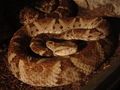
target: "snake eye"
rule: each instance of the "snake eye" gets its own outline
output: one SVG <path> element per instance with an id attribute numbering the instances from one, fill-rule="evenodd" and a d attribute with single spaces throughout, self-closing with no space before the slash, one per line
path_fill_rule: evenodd
<path id="1" fill-rule="evenodd" d="M 47 42 L 50 44 L 53 44 L 53 42 L 51 41 Z"/>
<path id="2" fill-rule="evenodd" d="M 75 27 L 75 25 L 72 26 Z"/>
<path id="3" fill-rule="evenodd" d="M 87 47 L 87 43 L 88 42 L 84 41 L 80 40 L 82 41 L 75 41 L 78 46 L 78 51 L 80 51 L 85 48 Z"/>
<path id="4" fill-rule="evenodd" d="M 37 32 L 40 30 L 36 29 Z"/>

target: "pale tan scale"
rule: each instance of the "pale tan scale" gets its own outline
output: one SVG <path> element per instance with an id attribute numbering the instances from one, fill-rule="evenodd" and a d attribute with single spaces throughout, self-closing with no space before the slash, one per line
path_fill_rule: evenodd
<path id="1" fill-rule="evenodd" d="M 90 18 L 86 19 L 84 18 L 79 18 L 80 23 L 79 21 L 80 25 L 81 23 L 81 28 L 87 29 L 91 29 L 96 28 L 99 24 L 100 22 L 101 24 L 102 18 L 95 17 L 97 18 L 88 19 Z"/>
<path id="2" fill-rule="evenodd" d="M 25 65 L 23 61 L 21 59 L 19 62 L 19 66 L 20 70 L 19 71 L 20 75 L 20 79 L 24 81 L 25 82 L 29 82 L 27 78 L 27 75 L 24 67 Z"/>
<path id="3" fill-rule="evenodd" d="M 77 58 L 71 57 L 71 60 L 73 64 L 81 70 L 87 75 L 88 75 L 93 72 L 95 68 L 89 65 L 87 65 L 83 63 Z"/>
<path id="4" fill-rule="evenodd" d="M 36 22 L 38 21 L 34 22 L 34 24 L 37 28 L 39 31 L 35 33 L 36 34 L 32 36 L 35 36 L 42 33 L 54 33 L 52 32 L 59 34 L 57 33 L 61 33 L 61 30 L 58 28 L 54 29 L 53 28 L 55 24 L 56 20 L 55 22 L 55 19 L 50 20 L 52 19 L 48 20 L 47 19 L 47 23 L 46 20 L 42 22 L 38 22 L 40 21 Z M 57 24 L 55 25 L 59 27 L 59 24 Z M 55 30 L 57 29 L 58 31 Z"/>
<path id="5" fill-rule="evenodd" d="M 47 82 L 51 84 L 51 86 L 56 85 L 57 85 L 57 83 L 59 76 L 58 76 L 61 72 L 61 67 L 60 69 L 61 65 L 61 62 L 60 61 L 56 63 L 53 67 L 52 72 L 51 70 L 51 75 L 49 75 L 47 80 L 49 81 Z"/>
<path id="6" fill-rule="evenodd" d="M 99 43 L 95 43 L 97 44 L 97 48 L 100 53 L 101 60 L 105 59 L 105 54 L 103 53 L 105 53 L 102 47 Z"/>
<path id="7" fill-rule="evenodd" d="M 15 39 L 20 39 L 22 37 L 18 35 L 13 38 Z"/>
<path id="8" fill-rule="evenodd" d="M 64 71 L 63 70 L 61 75 L 63 80 L 65 80 L 65 83 L 69 83 L 71 81 L 77 81 L 81 80 L 80 74 L 79 76 L 77 69 L 76 71 L 76 68 L 72 67 L 68 67 L 70 68 L 66 68 Z M 71 71 L 72 71 L 72 72 L 71 73 Z"/>
<path id="9" fill-rule="evenodd" d="M 37 43 L 35 42 L 36 43 L 32 42 L 31 42 L 29 46 L 31 49 L 33 51 L 37 54 L 42 55 L 47 51 L 43 50 L 38 50 L 34 49 L 34 46 L 36 45 L 33 45 Z M 37 48 L 37 47 L 36 46 L 36 48 Z"/>
<path id="10" fill-rule="evenodd" d="M 59 20 L 59 21 L 61 25 L 62 27 L 63 25 L 63 32 L 73 29 L 73 26 L 75 22 L 75 18 L 70 18 L 72 19 L 62 19 L 64 20 L 60 19 Z"/>
<path id="11" fill-rule="evenodd" d="M 73 27 L 77 29 L 79 29 L 80 28 L 82 23 L 81 22 L 81 18 L 75 18 L 75 22 L 73 23 Z"/>
<path id="12" fill-rule="evenodd" d="M 11 53 L 9 56 L 9 63 L 16 57 L 16 53 Z"/>

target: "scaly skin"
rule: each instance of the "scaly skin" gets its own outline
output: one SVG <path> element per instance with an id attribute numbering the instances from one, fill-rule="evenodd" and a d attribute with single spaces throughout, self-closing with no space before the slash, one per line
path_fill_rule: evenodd
<path id="1" fill-rule="evenodd" d="M 97 17 L 91 18 L 83 18 L 78 16 L 74 17 L 67 17 L 70 16 L 69 10 L 70 9 L 65 7 L 69 4 L 67 3 L 66 2 L 68 0 L 59 0 L 59 6 L 54 10 L 53 11 L 54 0 L 51 0 L 49 4 L 46 3 L 48 2 L 43 2 L 44 4 L 40 7 L 35 7 L 41 11 L 41 12 L 38 11 L 34 9 L 27 8 L 23 10 L 22 11 L 20 16 L 21 20 L 24 25 L 21 29 L 16 32 L 11 39 L 8 51 L 8 60 L 12 72 L 18 79 L 23 81 L 24 82 L 35 86 L 50 87 L 65 85 L 70 84 L 74 82 L 82 80 L 87 76 L 91 74 L 97 67 L 101 65 L 105 59 L 107 57 L 105 56 L 110 54 L 110 52 L 104 52 L 106 48 L 105 48 L 101 46 L 105 44 L 100 41 L 107 42 L 103 39 L 108 36 L 109 28 L 106 20 L 102 18 Z M 85 43 L 87 45 L 83 48 L 80 47 L 81 43 L 81 40 L 89 41 Z M 112 46 L 107 43 L 104 45 L 111 48 Z M 75 41 L 79 41 L 80 44 L 76 44 L 78 43 Z M 64 6 L 63 2 L 65 2 Z M 48 8 L 46 7 L 50 7 L 50 9 Z"/>

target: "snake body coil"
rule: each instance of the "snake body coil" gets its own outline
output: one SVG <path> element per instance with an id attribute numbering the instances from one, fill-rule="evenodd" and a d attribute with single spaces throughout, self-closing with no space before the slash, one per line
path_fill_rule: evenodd
<path id="1" fill-rule="evenodd" d="M 113 46 L 112 45 L 109 40 L 105 39 L 109 34 L 109 30 L 107 21 L 104 19 L 100 17 L 91 18 L 73 17 L 68 17 L 70 16 L 69 11 L 67 0 L 59 0 L 59 2 L 58 7 L 52 7 L 54 4 L 56 0 L 50 0 L 49 4 L 48 5 L 46 1 L 38 8 L 39 7 L 35 7 L 40 10 L 40 12 L 36 10 L 28 8 L 22 10 L 20 17 L 22 22 L 25 25 L 15 33 L 11 39 L 8 51 L 8 59 L 10 66 L 11 69 L 14 75 L 19 79 L 26 83 L 36 86 L 44 86 L 48 87 L 59 86 L 69 84 L 73 82 L 79 81 L 83 81 L 84 78 L 88 76 L 99 67 L 110 54 L 105 50 L 111 50 L 109 49 Z M 85 47 L 82 47 L 82 44 L 85 44 Z M 61 3 L 66 2 L 63 4 Z M 46 8 L 49 7 L 51 8 Z"/>

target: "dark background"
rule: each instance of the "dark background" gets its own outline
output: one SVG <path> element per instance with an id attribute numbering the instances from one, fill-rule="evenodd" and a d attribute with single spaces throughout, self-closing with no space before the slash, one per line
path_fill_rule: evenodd
<path id="1" fill-rule="evenodd" d="M 0 37 L 1 35 L 0 41 L 3 41 L 10 38 L 13 33 L 14 32 L 18 29 L 20 25 L 19 20 L 19 11 L 26 5 L 27 5 L 29 0 L 0 0 Z"/>

